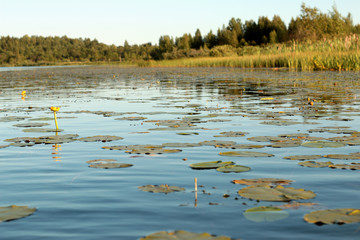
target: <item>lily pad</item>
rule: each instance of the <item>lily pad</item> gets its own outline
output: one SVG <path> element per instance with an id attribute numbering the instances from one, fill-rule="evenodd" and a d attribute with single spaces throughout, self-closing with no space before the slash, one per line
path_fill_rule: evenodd
<path id="1" fill-rule="evenodd" d="M 261 142 L 265 142 L 278 141 L 282 141 L 287 138 L 282 137 L 270 136 L 254 136 L 256 137 L 251 137 L 246 139 L 250 141 Z"/>
<path id="2" fill-rule="evenodd" d="M 147 119 L 146 117 L 142 117 L 138 116 L 139 117 L 135 116 L 131 116 L 131 117 L 115 118 L 115 120 L 123 120 L 134 121 L 138 121 Z"/>
<path id="3" fill-rule="evenodd" d="M 198 143 L 163 143 L 162 146 L 165 147 L 178 147 L 180 148 L 185 147 L 195 147 L 202 146 Z"/>
<path id="4" fill-rule="evenodd" d="M 310 223 L 313 223 L 318 225 L 329 224 L 340 224 L 338 225 L 345 224 L 359 222 L 360 222 L 360 209 L 350 208 L 340 208 L 336 209 L 320 210 L 309 213 L 304 216 L 304 220 Z"/>
<path id="5" fill-rule="evenodd" d="M 360 153 L 351 153 L 349 154 L 331 154 L 325 155 L 322 157 L 334 159 L 353 160 L 360 159 Z"/>
<path id="6" fill-rule="evenodd" d="M 294 155 L 292 156 L 288 156 L 284 157 L 284 159 L 295 160 L 310 160 L 319 159 L 323 157 L 320 155 Z"/>
<path id="7" fill-rule="evenodd" d="M 41 133 L 52 132 L 62 132 L 65 130 L 61 129 L 57 129 L 45 128 L 41 128 L 35 127 L 37 128 L 26 128 L 21 131 L 26 132 L 37 132 Z"/>
<path id="8" fill-rule="evenodd" d="M 293 200 L 305 199 L 309 199 L 313 198 L 317 195 L 311 191 L 302 189 L 297 189 L 290 187 L 285 188 L 280 185 L 274 188 L 267 186 L 258 186 L 250 186 L 239 190 L 238 193 L 240 196 L 251 199 L 267 201 L 278 201 L 285 202 Z"/>
<path id="9" fill-rule="evenodd" d="M 175 186 L 170 186 L 166 184 L 161 184 L 163 185 L 147 185 L 138 187 L 138 189 L 142 190 L 142 191 L 158 193 L 164 193 L 166 194 L 172 192 L 185 191 L 185 188 L 183 188 Z"/>
<path id="10" fill-rule="evenodd" d="M 98 136 L 94 136 L 81 138 L 77 139 L 80 141 L 87 142 L 95 142 L 99 141 L 104 142 L 108 142 L 112 141 L 121 140 L 124 138 L 116 136 L 100 135 L 96 135 Z"/>
<path id="11" fill-rule="evenodd" d="M 14 116 L 5 116 L 7 117 L 2 117 L 0 118 L 0 122 L 10 122 L 17 121 L 21 121 L 27 118 L 31 118 L 30 117 L 26 117 Z"/>
<path id="12" fill-rule="evenodd" d="M 226 141 L 210 140 L 212 141 L 207 141 L 199 142 L 200 145 L 205 146 L 211 146 L 226 145 L 233 145 L 237 143 L 233 141 Z"/>
<path id="13" fill-rule="evenodd" d="M 216 171 L 227 173 L 234 172 L 238 173 L 242 172 L 246 172 L 251 170 L 251 168 L 246 166 L 240 165 L 225 165 L 227 166 L 223 166 L 216 169 Z"/>
<path id="14" fill-rule="evenodd" d="M 36 208 L 30 208 L 26 206 L 22 206 L 12 205 L 10 206 L 4 207 L 0 207 L 0 222 L 15 220 L 17 219 L 26 217 L 32 214 L 36 211 Z"/>
<path id="15" fill-rule="evenodd" d="M 231 131 L 229 132 L 220 132 L 220 135 L 216 135 L 213 137 L 241 137 L 246 135 L 250 133 L 244 132 L 239 132 L 241 131 L 235 132 Z"/>
<path id="16" fill-rule="evenodd" d="M 281 208 L 265 206 L 259 206 L 261 207 L 257 207 L 251 208 L 246 210 L 243 214 L 247 219 L 256 222 L 273 222 L 287 218 L 289 215 L 289 213 L 285 211 L 284 212 Z"/>
<path id="17" fill-rule="evenodd" d="M 272 157 L 275 155 L 262 152 L 258 152 L 244 151 L 231 151 L 227 152 L 221 152 L 218 154 L 222 156 L 239 157 Z"/>
<path id="18" fill-rule="evenodd" d="M 105 169 L 116 168 L 125 168 L 133 166 L 133 164 L 121 163 L 117 163 L 116 160 L 112 159 L 96 159 L 94 160 L 90 160 L 86 162 L 88 163 L 92 163 L 94 164 L 90 164 L 89 167 L 94 168 L 101 168 Z"/>
<path id="19" fill-rule="evenodd" d="M 328 166 L 329 168 L 338 169 L 354 170 L 360 170 L 360 163 L 353 163 L 349 164 L 332 164 Z"/>
<path id="20" fill-rule="evenodd" d="M 305 147 L 318 148 L 328 148 L 326 147 L 333 148 L 337 148 L 346 146 L 346 144 L 340 142 L 336 142 L 318 141 L 309 141 L 311 142 L 306 142 L 302 144 L 301 145 Z"/>
<path id="21" fill-rule="evenodd" d="M 199 135 L 199 133 L 195 132 L 180 132 L 175 134 L 179 135 Z"/>
<path id="22" fill-rule="evenodd" d="M 263 148 L 268 145 L 263 145 L 247 144 L 236 144 L 232 145 L 216 145 L 216 147 L 220 148 L 237 149 L 256 149 Z"/>
<path id="23" fill-rule="evenodd" d="M 29 123 L 25 123 L 12 125 L 15 127 L 42 127 L 50 124 L 48 123 L 35 122 L 31 122 Z"/>
<path id="24" fill-rule="evenodd" d="M 299 162 L 298 164 L 305 167 L 320 168 L 329 167 L 327 166 L 334 164 L 331 162 L 323 162 L 309 161 L 305 161 L 303 162 Z"/>
<path id="25" fill-rule="evenodd" d="M 139 239 L 142 240 L 156 240 L 154 239 L 163 240 L 213 240 L 236 240 L 226 236 L 215 236 L 211 234 L 207 233 L 199 233 L 189 232 L 181 230 L 177 230 L 173 232 L 165 232 L 165 231 L 153 233 L 145 237 Z"/>
<path id="26" fill-rule="evenodd" d="M 252 185 L 264 184 L 269 185 L 287 185 L 292 183 L 293 181 L 293 180 L 274 178 L 256 178 L 254 179 L 243 179 L 235 180 L 231 181 L 235 184 Z"/>
<path id="27" fill-rule="evenodd" d="M 225 166 L 230 165 L 236 164 L 235 163 L 230 161 L 226 162 L 218 161 L 211 161 L 209 162 L 203 162 L 190 164 L 190 167 L 193 169 L 214 169 Z"/>

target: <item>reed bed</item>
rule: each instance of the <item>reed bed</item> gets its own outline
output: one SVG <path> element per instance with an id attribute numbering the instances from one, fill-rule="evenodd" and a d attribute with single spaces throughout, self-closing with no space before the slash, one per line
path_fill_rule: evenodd
<path id="1" fill-rule="evenodd" d="M 293 71 L 333 70 L 340 71 L 360 71 L 360 53 L 359 48 L 360 46 L 359 35 L 354 34 L 343 38 L 329 39 L 325 39 L 315 42 L 302 42 L 304 43 L 291 42 L 284 44 L 274 44 L 263 47 L 255 46 L 250 46 L 237 49 L 237 56 L 223 57 L 209 57 L 189 58 L 170 60 L 154 61 L 150 61 L 139 63 L 139 66 L 168 67 L 228 67 L 251 68 L 287 68 Z"/>

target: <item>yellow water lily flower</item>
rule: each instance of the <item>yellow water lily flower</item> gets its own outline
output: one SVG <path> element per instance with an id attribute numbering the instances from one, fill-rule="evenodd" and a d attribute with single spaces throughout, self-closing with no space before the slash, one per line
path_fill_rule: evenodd
<path id="1" fill-rule="evenodd" d="M 50 107 L 50 110 L 54 112 L 56 112 L 60 110 L 60 107 L 52 107 L 54 106 Z"/>

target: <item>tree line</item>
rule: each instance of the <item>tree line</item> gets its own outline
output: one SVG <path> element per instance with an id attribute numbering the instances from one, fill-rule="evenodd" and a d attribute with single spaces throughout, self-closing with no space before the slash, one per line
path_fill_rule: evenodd
<path id="1" fill-rule="evenodd" d="M 203 36 L 198 28 L 194 35 L 186 33 L 179 37 L 174 38 L 168 35 L 160 36 L 158 44 L 153 45 L 149 43 L 138 45 L 130 45 L 126 40 L 123 46 L 108 45 L 86 38 L 71 39 L 65 36 L 61 37 L 24 36 L 20 38 L 7 36 L 0 38 L 0 64 L 19 65 L 27 65 L 52 63 L 81 62 L 106 62 L 174 59 L 187 57 L 210 56 L 240 55 L 241 50 L 248 46 L 265 46 L 269 44 L 273 44 L 290 42 L 315 41 L 326 38 L 331 38 L 348 35 L 353 33 L 360 34 L 360 24 L 354 25 L 350 14 L 342 16 L 334 6 L 329 13 L 322 13 L 316 8 L 311 8 L 302 3 L 301 8 L 301 14 L 295 18 L 292 18 L 287 27 L 281 17 L 276 15 L 271 19 L 264 16 L 259 17 L 257 21 L 247 19 L 244 23 L 240 18 L 231 18 L 227 24 L 218 29 L 216 33 L 211 31 Z"/>

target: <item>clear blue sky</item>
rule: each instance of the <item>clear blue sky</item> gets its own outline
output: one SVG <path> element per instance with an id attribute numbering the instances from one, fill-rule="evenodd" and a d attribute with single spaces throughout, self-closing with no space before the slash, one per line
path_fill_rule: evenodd
<path id="1" fill-rule="evenodd" d="M 350 12 L 353 18 L 354 24 L 360 24 L 360 1 L 355 0 L 244 0 L 127 0 L 5 0 L 0 0 L 0 36 L 8 36 L 20 37 L 26 34 L 30 35 L 51 36 L 61 36 L 66 35 L 72 38 L 85 38 L 96 39 L 101 42 L 108 44 L 123 45 L 125 39 L 131 44 L 140 44 L 150 42 L 157 44 L 160 36 L 167 35 L 178 37 L 185 33 L 194 34 L 198 27 L 203 36 L 211 30 L 215 33 L 223 24 L 227 25 L 232 17 L 239 18 L 243 21 L 252 19 L 256 21 L 259 16 L 266 16 L 271 19 L 274 15 L 279 15 L 287 25 L 292 17 L 300 16 L 300 7 L 302 2 L 311 7 L 317 7 L 322 13 L 328 13 L 334 4 L 344 17 Z"/>

